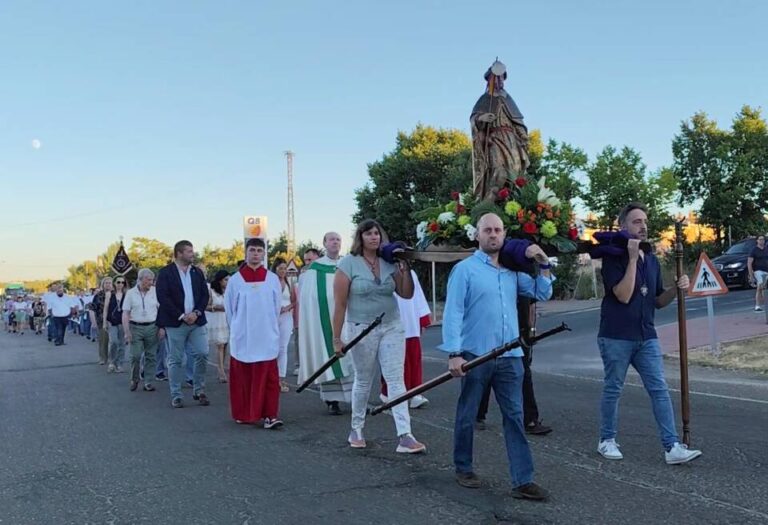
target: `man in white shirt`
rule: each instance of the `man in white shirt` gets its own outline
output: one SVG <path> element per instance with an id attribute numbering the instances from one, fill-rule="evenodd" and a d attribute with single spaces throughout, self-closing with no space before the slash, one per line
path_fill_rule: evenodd
<path id="1" fill-rule="evenodd" d="M 64 338 L 68 320 L 76 313 L 77 309 L 74 303 L 73 298 L 64 294 L 64 289 L 61 283 L 55 284 L 55 293 L 49 296 L 46 305 L 48 312 L 52 319 L 54 328 L 54 332 L 55 346 L 59 346 L 64 345 Z"/>
<path id="2" fill-rule="evenodd" d="M 155 323 L 159 306 L 154 285 L 154 274 L 151 270 L 144 268 L 138 272 L 137 285 L 126 293 L 123 305 L 122 322 L 124 330 L 126 344 L 130 346 L 130 390 L 135 391 L 139 384 L 141 364 L 143 354 L 146 369 L 151 371 L 155 369 L 155 364 L 158 341 L 158 330 Z M 144 391 L 154 391 L 155 389 L 150 380 L 154 374 L 150 373 L 145 375 Z"/>

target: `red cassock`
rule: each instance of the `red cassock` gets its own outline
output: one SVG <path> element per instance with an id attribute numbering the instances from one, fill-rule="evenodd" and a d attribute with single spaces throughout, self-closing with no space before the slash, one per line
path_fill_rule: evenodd
<path id="1" fill-rule="evenodd" d="M 240 361 L 233 355 L 230 362 L 230 374 L 229 387 L 232 418 L 243 423 L 255 423 L 264 418 L 278 418 L 280 387 L 278 373 L 277 358 L 251 362 Z M 272 311 L 274 302 L 271 277 L 276 277 L 262 266 L 255 270 L 244 265 L 228 282 L 225 297 L 226 307 L 233 311 L 240 310 L 239 314 L 246 317 L 240 321 L 247 322 L 254 316 L 258 316 L 262 319 L 275 317 L 275 328 L 277 328 L 275 312 Z M 240 323 L 235 323 L 236 313 L 231 322 L 231 330 L 238 330 Z M 279 316 L 279 302 L 277 302 L 277 313 Z M 232 335 L 231 342 L 237 339 Z M 277 291 L 279 292 L 279 281 Z"/>
<path id="2" fill-rule="evenodd" d="M 408 337 L 405 342 L 404 379 L 405 389 L 409 390 L 423 383 L 422 358 L 422 352 L 420 342 L 420 337 Z M 427 327 L 431 324 L 429 314 L 418 319 L 422 329 Z M 387 397 L 388 391 L 386 383 L 382 376 L 381 383 L 381 393 Z"/>

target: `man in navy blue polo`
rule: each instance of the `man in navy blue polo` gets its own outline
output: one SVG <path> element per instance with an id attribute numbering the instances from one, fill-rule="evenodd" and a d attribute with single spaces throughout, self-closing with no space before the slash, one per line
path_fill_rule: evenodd
<path id="1" fill-rule="evenodd" d="M 607 255 L 603 257 L 602 274 L 605 290 L 601 308 L 601 319 L 598 337 L 598 344 L 603 362 L 605 375 L 601 404 L 601 424 L 598 451 L 606 459 L 621 460 L 623 456 L 616 441 L 619 399 L 630 363 L 637 370 L 650 397 L 660 438 L 665 451 L 665 459 L 668 464 L 682 464 L 697 458 L 702 452 L 689 449 L 678 441 L 673 408 L 664 374 L 662 355 L 654 324 L 655 309 L 665 307 L 673 301 L 677 293 L 676 286 L 664 290 L 659 262 L 654 254 L 640 249 L 640 242 L 647 240 L 647 211 L 644 205 L 632 202 L 622 210 L 618 218 L 620 226 L 629 239 L 626 253 L 619 255 Z M 682 276 L 677 282 L 677 288 L 688 289 L 689 277 Z"/>

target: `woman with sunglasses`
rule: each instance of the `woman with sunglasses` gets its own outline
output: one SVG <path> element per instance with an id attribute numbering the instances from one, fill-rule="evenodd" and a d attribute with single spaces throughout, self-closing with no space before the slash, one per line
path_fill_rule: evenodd
<path id="1" fill-rule="evenodd" d="M 107 291 L 105 298 L 105 304 L 103 314 L 103 324 L 107 328 L 109 335 L 109 345 L 108 356 L 109 364 L 107 373 L 123 373 L 121 366 L 125 352 L 124 330 L 122 324 L 122 317 L 123 303 L 127 287 L 126 278 L 121 276 L 114 279 L 114 292 Z"/>

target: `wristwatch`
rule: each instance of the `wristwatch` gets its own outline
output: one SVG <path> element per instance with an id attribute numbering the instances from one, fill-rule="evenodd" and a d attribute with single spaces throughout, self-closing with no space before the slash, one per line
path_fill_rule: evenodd
<path id="1" fill-rule="evenodd" d="M 198 310 L 193 310 L 193 314 L 194 312 L 198 318 L 202 317 L 202 313 Z"/>
<path id="2" fill-rule="evenodd" d="M 463 352 L 459 351 L 457 352 L 451 352 L 449 355 L 449 359 L 457 358 L 459 357 L 463 357 Z"/>

